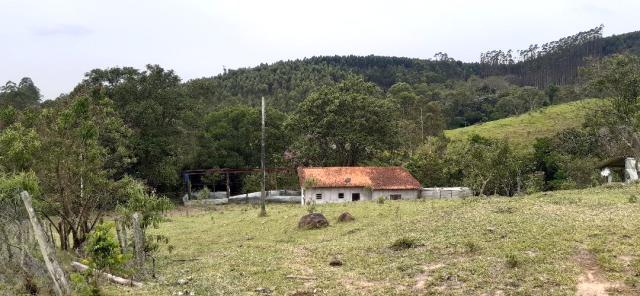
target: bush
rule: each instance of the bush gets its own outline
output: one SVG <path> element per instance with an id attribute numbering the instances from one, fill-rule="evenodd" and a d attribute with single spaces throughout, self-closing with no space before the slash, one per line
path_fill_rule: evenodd
<path id="1" fill-rule="evenodd" d="M 384 204 L 386 198 L 383 196 L 379 196 L 376 200 L 377 203 L 380 204 Z"/>
<path id="2" fill-rule="evenodd" d="M 636 195 L 629 195 L 628 200 L 629 203 L 637 203 L 638 201 L 638 196 Z"/>
<path id="3" fill-rule="evenodd" d="M 202 200 L 209 199 L 210 194 L 210 190 L 205 186 L 203 189 L 196 194 L 196 199 L 198 200 Z"/>

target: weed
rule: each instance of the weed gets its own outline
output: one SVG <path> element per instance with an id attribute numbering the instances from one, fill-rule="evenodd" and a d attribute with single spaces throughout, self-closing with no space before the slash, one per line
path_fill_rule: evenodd
<path id="1" fill-rule="evenodd" d="M 384 204 L 385 202 L 385 197 L 383 196 L 379 196 L 376 200 L 377 203 L 380 204 Z"/>
<path id="2" fill-rule="evenodd" d="M 407 237 L 403 237 L 398 239 L 391 244 L 391 249 L 398 251 L 417 247 L 418 246 L 418 242 L 415 238 Z"/>
<path id="3" fill-rule="evenodd" d="M 506 261 L 505 262 L 507 267 L 512 268 L 516 268 L 520 266 L 521 266 L 522 263 L 521 260 L 517 254 L 513 253 L 509 253 L 506 257 Z"/>

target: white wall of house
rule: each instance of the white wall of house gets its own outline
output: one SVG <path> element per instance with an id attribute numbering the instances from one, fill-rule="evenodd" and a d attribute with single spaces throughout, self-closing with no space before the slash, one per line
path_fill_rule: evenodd
<path id="1" fill-rule="evenodd" d="M 387 199 L 393 199 L 392 197 L 396 198 L 405 199 L 416 199 L 418 198 L 419 190 L 374 190 L 373 193 L 373 199 L 376 199 L 381 196 Z"/>
<path id="2" fill-rule="evenodd" d="M 400 195 L 400 199 L 417 199 L 420 190 L 371 190 L 364 188 L 311 188 L 303 190 L 303 197 L 302 204 L 312 202 L 318 203 L 339 202 L 351 202 L 354 193 L 360 194 L 360 201 L 376 199 L 381 195 L 387 199 L 390 199 L 391 195 Z M 343 198 L 340 197 L 342 193 Z"/>
<path id="3" fill-rule="evenodd" d="M 360 200 L 371 200 L 371 192 L 369 189 L 361 188 L 310 188 L 303 190 L 303 203 L 306 202 L 324 203 L 331 202 L 348 202 L 352 201 L 353 194 L 357 192 L 360 196 Z M 342 193 L 344 197 L 340 198 L 340 193 Z M 321 194 L 320 198 L 318 198 L 317 194 Z"/>

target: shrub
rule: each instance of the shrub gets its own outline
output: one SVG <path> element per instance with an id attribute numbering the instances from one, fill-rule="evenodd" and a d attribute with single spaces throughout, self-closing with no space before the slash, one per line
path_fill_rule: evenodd
<path id="1" fill-rule="evenodd" d="M 210 194 L 210 190 L 205 186 L 203 189 L 196 194 L 196 199 L 199 200 L 204 200 L 209 198 Z"/>
<path id="2" fill-rule="evenodd" d="M 383 196 L 379 196 L 376 200 L 377 203 L 380 204 L 384 204 L 386 198 Z"/>
<path id="3" fill-rule="evenodd" d="M 631 194 L 633 195 L 629 195 L 628 200 L 629 203 L 637 203 L 638 201 L 638 196 L 636 195 Z"/>

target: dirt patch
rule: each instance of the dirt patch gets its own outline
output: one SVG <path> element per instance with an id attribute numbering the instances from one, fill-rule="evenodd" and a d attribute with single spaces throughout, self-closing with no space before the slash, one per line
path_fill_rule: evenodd
<path id="1" fill-rule="evenodd" d="M 609 295 L 608 291 L 614 289 L 618 290 L 623 288 L 623 284 L 619 282 L 612 282 L 607 280 L 603 275 L 597 263 L 595 256 L 587 250 L 581 249 L 575 258 L 576 262 L 583 268 L 584 272 L 578 279 L 578 282 L 576 288 L 576 296 L 604 296 Z"/>
<path id="2" fill-rule="evenodd" d="M 428 280 L 432 279 L 430 275 L 433 271 L 440 268 L 446 266 L 443 264 L 438 263 L 440 264 L 432 264 L 423 266 L 423 272 L 417 275 L 416 278 L 416 283 L 413 288 L 415 290 L 423 290 L 425 287 Z"/>

